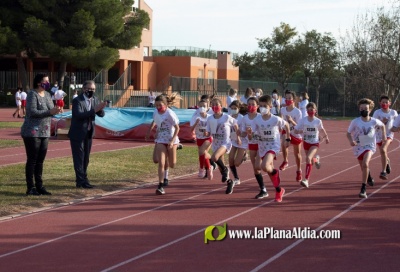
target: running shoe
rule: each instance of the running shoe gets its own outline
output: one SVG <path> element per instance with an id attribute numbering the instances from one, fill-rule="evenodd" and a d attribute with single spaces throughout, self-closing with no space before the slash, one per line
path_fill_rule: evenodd
<path id="1" fill-rule="evenodd" d="M 278 193 L 279 192 L 276 192 L 275 199 L 276 202 L 282 202 L 283 196 L 285 193 L 285 189 L 283 188 L 280 189 L 282 190 Z"/>
<path id="2" fill-rule="evenodd" d="M 359 195 L 360 198 L 367 198 L 366 188 L 364 187 L 362 187 L 360 192 Z"/>
<path id="3" fill-rule="evenodd" d="M 255 196 L 255 199 L 260 199 L 266 197 L 268 197 L 268 192 L 263 190 L 260 190 L 260 193 Z"/>
<path id="4" fill-rule="evenodd" d="M 165 193 L 165 191 L 162 185 L 160 184 L 156 190 L 156 195 L 164 195 Z"/>
<path id="5" fill-rule="evenodd" d="M 206 173 L 207 175 L 208 180 L 212 180 L 213 178 L 213 169 L 209 168 Z"/>
<path id="6" fill-rule="evenodd" d="M 374 186 L 374 180 L 371 176 L 370 173 L 369 173 L 367 182 L 369 186 Z"/>
<path id="7" fill-rule="evenodd" d="M 305 180 L 302 180 L 300 184 L 302 184 L 300 185 L 306 188 L 310 187 L 309 186 L 309 183 L 307 179 L 303 179 Z"/>
<path id="8" fill-rule="evenodd" d="M 235 184 L 233 180 L 229 179 L 227 183 L 226 195 L 227 194 L 232 194 L 233 190 L 233 186 L 234 188 Z"/>
<path id="9" fill-rule="evenodd" d="M 166 178 L 164 178 L 163 183 L 164 188 L 165 187 L 169 185 L 169 180 Z"/>
<path id="10" fill-rule="evenodd" d="M 302 171 L 300 170 L 298 171 L 296 171 L 296 180 L 297 182 L 301 182 L 302 180 Z"/>
<path id="11" fill-rule="evenodd" d="M 198 177 L 203 178 L 204 178 L 205 174 L 205 169 L 200 168 L 199 170 Z"/>
<path id="12" fill-rule="evenodd" d="M 235 185 L 240 185 L 241 182 L 240 179 L 236 179 L 235 177 L 234 181 Z"/>
<path id="13" fill-rule="evenodd" d="M 178 144 L 177 149 L 178 150 L 179 150 L 183 149 L 183 145 L 182 144 Z"/>
<path id="14" fill-rule="evenodd" d="M 387 177 L 387 173 L 385 172 L 381 172 L 379 178 L 380 176 L 380 179 L 385 180 L 389 179 Z"/>
<path id="15" fill-rule="evenodd" d="M 221 170 L 222 180 L 220 181 L 224 182 L 228 181 L 229 177 L 229 169 L 230 168 L 226 167 L 225 168 L 222 172 Z"/>
<path id="16" fill-rule="evenodd" d="M 289 162 L 283 161 L 279 168 L 279 170 L 284 171 L 287 167 L 288 169 L 289 164 L 287 163 Z"/>
<path id="17" fill-rule="evenodd" d="M 386 173 L 389 174 L 390 174 L 391 170 L 390 161 L 388 158 L 386 168 Z"/>
<path id="18" fill-rule="evenodd" d="M 320 156 L 318 155 L 316 155 L 315 159 L 314 157 L 314 162 L 317 169 L 320 169 L 321 165 L 320 160 Z"/>

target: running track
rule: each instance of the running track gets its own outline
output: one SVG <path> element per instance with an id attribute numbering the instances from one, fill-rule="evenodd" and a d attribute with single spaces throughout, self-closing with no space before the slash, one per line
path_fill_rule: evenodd
<path id="1" fill-rule="evenodd" d="M 348 122 L 323 121 L 332 143 L 321 145 L 320 152 L 322 167 L 319 171 L 313 168 L 309 189 L 302 188 L 295 181 L 294 158 L 290 158 L 290 168 L 281 173 L 282 185 L 286 190 L 283 203 L 273 203 L 274 194 L 269 178 L 265 178 L 270 197 L 260 200 L 254 200 L 258 188 L 251 171 L 251 163 L 245 163 L 238 169 L 242 184 L 234 188 L 233 195 L 225 195 L 225 186 L 220 181 L 220 174 L 216 173 L 213 181 L 204 181 L 191 174 L 173 180 L 163 196 L 155 196 L 155 185 L 122 192 L 93 200 L 0 221 L 0 271 L 90 271 L 323 271 L 397 271 L 399 265 L 400 239 L 398 234 L 400 197 L 398 154 L 400 150 L 400 142 L 396 139 L 391 146 L 389 155 L 392 160 L 392 172 L 386 181 L 379 180 L 380 158 L 375 154 L 371 163 L 371 171 L 377 184 L 367 189 L 369 197 L 365 199 L 358 199 L 360 170 L 345 137 Z M 252 240 L 235 240 L 227 238 L 223 241 L 211 241 L 206 245 L 204 241 L 204 229 L 210 225 L 221 225 L 227 222 L 229 230 L 251 230 L 255 227 L 273 227 L 278 230 L 308 227 L 314 230 L 340 230 L 342 238 L 338 240 L 284 239 Z M 279 154 L 276 166 L 280 164 L 283 158 Z"/>

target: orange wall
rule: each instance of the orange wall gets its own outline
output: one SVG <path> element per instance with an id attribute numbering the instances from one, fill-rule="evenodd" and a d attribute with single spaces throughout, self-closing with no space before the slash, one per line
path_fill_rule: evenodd
<path id="1" fill-rule="evenodd" d="M 161 81 L 170 74 L 173 76 L 188 77 L 190 77 L 190 57 L 182 56 L 170 56 L 172 57 L 167 56 L 163 56 L 161 57 L 153 57 L 153 61 L 158 64 L 157 65 L 157 82 Z"/>

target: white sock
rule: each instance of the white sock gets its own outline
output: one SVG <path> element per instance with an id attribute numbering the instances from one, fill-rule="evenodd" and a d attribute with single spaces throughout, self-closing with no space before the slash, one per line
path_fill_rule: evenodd
<path id="1" fill-rule="evenodd" d="M 167 179 L 168 179 L 169 169 L 168 169 L 166 170 L 165 170 L 164 174 L 164 178 Z"/>

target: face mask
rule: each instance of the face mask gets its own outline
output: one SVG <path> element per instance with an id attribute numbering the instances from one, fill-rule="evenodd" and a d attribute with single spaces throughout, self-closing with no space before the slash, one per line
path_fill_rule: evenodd
<path id="1" fill-rule="evenodd" d="M 301 96 L 298 98 L 301 100 L 303 100 L 303 97 Z"/>
<path id="2" fill-rule="evenodd" d="M 277 94 L 273 94 L 272 97 L 275 99 L 277 99 L 278 95 L 277 97 Z"/>
<path id="3" fill-rule="evenodd" d="M 221 106 L 212 106 L 212 111 L 213 109 L 214 113 L 219 113 L 221 110 Z"/>
<path id="4" fill-rule="evenodd" d="M 254 106 L 250 105 L 252 106 L 248 106 L 248 112 L 253 113 L 255 113 L 257 110 L 257 106 Z"/>
<path id="5" fill-rule="evenodd" d="M 260 95 L 260 93 L 258 91 L 256 94 L 256 97 L 259 97 Z"/>
<path id="6" fill-rule="evenodd" d="M 41 83 L 40 86 L 44 89 L 46 90 L 50 88 L 50 83 L 48 82 L 44 82 L 46 83 Z"/>
<path id="7" fill-rule="evenodd" d="M 199 110 L 200 113 L 205 113 L 206 112 L 206 108 L 204 107 L 200 107 Z"/>
<path id="8" fill-rule="evenodd" d="M 382 109 L 388 109 L 390 105 L 385 103 L 382 103 L 381 106 Z"/>
<path id="9" fill-rule="evenodd" d="M 284 100 L 286 101 L 286 105 L 289 106 L 293 104 L 293 100 L 289 99 Z"/>
<path id="10" fill-rule="evenodd" d="M 163 104 L 161 107 L 157 108 L 157 110 L 160 114 L 161 113 L 165 112 L 166 108 L 165 104 L 164 106 Z"/>
<path id="11" fill-rule="evenodd" d="M 309 111 L 307 111 L 308 116 L 312 117 L 315 116 L 316 112 L 317 111 L 311 110 Z"/>
<path id="12" fill-rule="evenodd" d="M 263 115 L 265 115 L 269 113 L 269 108 L 263 107 L 259 107 L 260 113 Z"/>
<path id="13" fill-rule="evenodd" d="M 239 113 L 239 110 L 237 109 L 233 110 L 232 108 L 231 110 L 231 115 L 235 115 Z"/>
<path id="14" fill-rule="evenodd" d="M 93 97 L 94 91 L 87 91 L 89 90 L 85 91 L 85 93 L 88 98 L 92 98 Z"/>
<path id="15" fill-rule="evenodd" d="M 368 115 L 368 111 L 366 110 L 362 110 L 361 109 L 360 114 L 362 117 L 367 117 Z"/>

